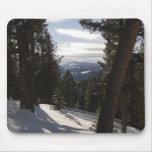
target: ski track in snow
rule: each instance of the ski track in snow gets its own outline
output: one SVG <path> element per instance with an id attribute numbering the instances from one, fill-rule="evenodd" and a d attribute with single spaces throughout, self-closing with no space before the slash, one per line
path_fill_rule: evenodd
<path id="1" fill-rule="evenodd" d="M 7 117 L 8 125 L 8 129 L 13 132 L 18 133 L 95 133 L 95 123 L 97 120 L 98 114 L 96 113 L 92 113 L 72 108 L 67 108 L 60 110 L 54 110 L 53 105 L 44 104 L 40 104 L 39 107 L 35 105 L 35 115 L 28 110 L 20 110 L 20 102 L 18 101 L 12 100 L 8 100 L 8 119 Z M 115 122 L 115 126 L 114 131 L 117 132 L 121 132 L 120 129 L 121 125 L 120 124 Z M 134 132 L 138 133 L 138 129 L 131 127 L 127 127 L 127 132 Z"/>

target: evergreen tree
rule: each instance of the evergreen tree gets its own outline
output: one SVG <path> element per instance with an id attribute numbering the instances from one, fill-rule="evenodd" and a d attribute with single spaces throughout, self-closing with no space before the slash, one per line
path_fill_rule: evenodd
<path id="1" fill-rule="evenodd" d="M 120 24 L 113 24 L 116 26 L 112 26 L 109 24 L 104 24 L 108 21 L 104 20 L 100 23 L 95 24 L 90 21 L 91 20 L 84 21 L 86 20 L 81 20 L 80 22 L 83 27 L 86 28 L 90 29 L 92 31 L 94 30 L 103 31 L 103 35 L 107 40 L 113 36 L 113 41 L 115 37 L 117 42 L 113 43 L 115 42 L 112 43 L 117 45 L 117 49 L 114 49 L 116 53 L 115 57 L 114 55 L 112 70 L 108 76 L 108 83 L 107 87 L 104 101 L 101 113 L 100 114 L 98 123 L 97 132 L 112 132 L 113 128 L 113 125 L 118 99 L 123 82 L 127 68 L 136 39 L 141 28 L 139 20 L 118 20 Z M 108 37 L 105 36 L 106 32 L 107 30 L 108 32 Z M 108 47 L 109 46 L 105 47 L 108 48 Z M 117 27 L 119 26 L 120 28 Z M 111 50 L 110 48 L 109 51 Z"/>
<path id="2" fill-rule="evenodd" d="M 144 103 L 145 105 L 144 98 L 144 56 L 143 47 L 144 46 L 140 45 L 140 48 L 137 48 L 135 53 L 133 53 L 130 63 L 127 70 L 127 74 L 121 91 L 117 110 L 116 117 L 117 118 L 122 120 L 122 131 L 125 132 L 126 132 L 126 125 L 130 125 L 139 129 L 143 129 L 144 128 L 145 120 L 145 114 Z"/>
<path id="3" fill-rule="evenodd" d="M 86 88 L 85 98 L 87 105 L 87 110 L 91 112 L 96 112 L 98 107 L 99 101 L 100 100 L 99 97 L 98 91 L 96 87 L 96 83 L 95 79 L 96 78 L 92 79 L 89 81 L 87 89 Z"/>
<path id="4" fill-rule="evenodd" d="M 140 129 L 143 129 L 144 127 L 144 119 L 145 117 L 144 112 L 145 114 L 144 106 L 145 102 L 144 104 L 144 56 L 143 52 L 140 52 L 133 54 L 128 70 L 128 90 L 130 91 L 128 94 L 129 98 L 128 103 L 128 111 L 130 112 L 130 116 L 128 120 L 128 122 L 130 125 Z"/>
<path id="5" fill-rule="evenodd" d="M 120 37 L 118 48 L 118 53 L 117 51 L 116 57 L 113 64 L 112 70 L 109 76 L 108 85 L 106 92 L 103 108 L 100 114 L 99 119 L 97 130 L 97 132 L 112 132 L 113 130 L 113 126 L 115 115 L 118 99 L 121 89 L 125 75 L 130 58 L 131 58 L 131 54 L 133 50 L 134 45 L 136 41 L 137 36 L 140 29 L 140 24 L 141 24 L 139 20 L 127 20 L 126 23 L 126 28 L 124 32 Z M 126 36 L 128 38 L 123 38 Z"/>
<path id="6" fill-rule="evenodd" d="M 54 90 L 55 89 L 57 84 L 59 80 L 60 73 L 59 72 L 59 67 L 58 63 L 60 62 L 60 57 L 58 60 L 56 55 L 55 57 L 56 44 L 53 41 L 50 35 L 47 30 L 46 28 L 42 34 L 40 41 L 40 48 L 41 52 L 38 56 L 38 63 L 35 65 L 37 66 L 36 68 L 37 70 L 35 78 L 36 79 L 37 89 L 38 95 L 42 102 L 45 103 L 50 104 L 52 103 L 51 100 Z"/>
<path id="7" fill-rule="evenodd" d="M 86 88 L 87 88 L 88 80 L 87 79 L 85 80 L 81 80 L 81 81 L 77 83 L 77 100 L 78 98 L 77 106 L 76 107 L 83 110 L 86 110 L 87 106 L 86 108 L 85 94 Z"/>
<path id="8" fill-rule="evenodd" d="M 77 91 L 76 84 L 72 75 L 70 72 L 70 71 L 67 70 L 67 71 L 64 76 L 62 82 L 62 86 L 65 102 L 66 100 L 66 106 L 69 107 L 74 107 L 77 101 Z"/>
<path id="9" fill-rule="evenodd" d="M 52 97 L 52 102 L 55 106 L 54 109 L 57 110 L 61 110 L 59 109 L 64 108 L 65 102 L 64 97 L 62 91 L 58 86 L 57 88 L 54 92 L 54 95 Z"/>
<path id="10" fill-rule="evenodd" d="M 21 92 L 21 102 L 20 104 L 21 108 L 30 109 L 33 111 L 34 111 L 34 104 L 37 104 L 37 97 L 34 79 L 33 59 L 35 46 L 34 39 L 34 32 L 38 32 L 42 31 L 43 28 L 42 27 L 44 24 L 45 20 L 28 20 L 22 19 L 24 20 L 13 20 L 9 23 L 12 24 L 12 30 L 16 31 L 14 32 L 17 42 L 19 58 L 19 64 L 20 76 Z"/>
<path id="11" fill-rule="evenodd" d="M 12 28 L 12 24 L 10 23 L 9 22 L 7 29 L 7 36 L 8 34 L 7 39 L 7 96 L 8 98 L 19 99 L 20 95 L 20 89 L 19 85 L 20 87 L 18 80 L 19 78 L 18 73 L 19 75 L 18 59 L 18 55 L 17 42 L 15 38 L 14 31 Z"/>
<path id="12" fill-rule="evenodd" d="M 8 96 L 12 96 L 12 92 L 15 85 L 13 82 L 14 78 L 18 79 L 18 83 L 20 87 L 19 90 L 19 98 L 21 102 L 20 107 L 25 109 L 29 109 L 34 112 L 34 104 L 38 104 L 38 98 L 41 99 L 41 102 L 49 102 L 53 93 L 55 86 L 59 76 L 58 64 L 59 60 L 57 58 L 54 54 L 56 46 L 47 30 L 46 23 L 45 25 L 45 20 L 38 19 L 34 20 L 30 19 L 14 19 L 9 22 L 8 27 L 8 84 Z M 17 90 L 17 88 L 14 89 Z M 13 88 L 12 86 L 13 83 Z"/>
<path id="13" fill-rule="evenodd" d="M 79 109 L 85 110 L 85 106 L 86 102 L 85 101 L 84 94 L 81 94 L 79 97 L 78 102 L 79 105 Z"/>

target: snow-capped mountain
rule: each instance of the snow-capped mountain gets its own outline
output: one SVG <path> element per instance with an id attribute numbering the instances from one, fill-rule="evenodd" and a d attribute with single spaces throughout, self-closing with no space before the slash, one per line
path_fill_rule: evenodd
<path id="1" fill-rule="evenodd" d="M 60 66 L 62 76 L 68 69 L 70 71 L 76 81 L 84 80 L 95 76 L 99 75 L 99 73 L 103 71 L 103 70 L 98 63 L 83 62 L 73 61 L 74 62 L 69 62 L 65 64 L 61 65 Z"/>
<path id="2" fill-rule="evenodd" d="M 71 69 L 72 68 L 85 67 L 91 66 L 92 67 L 100 67 L 98 63 L 82 62 L 74 61 L 70 62 L 69 62 L 62 65 L 61 66 L 65 68 Z"/>

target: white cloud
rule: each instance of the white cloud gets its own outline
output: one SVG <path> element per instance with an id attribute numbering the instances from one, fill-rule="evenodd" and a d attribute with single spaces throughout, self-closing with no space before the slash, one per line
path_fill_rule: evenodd
<path id="1" fill-rule="evenodd" d="M 72 37 L 81 39 L 94 40 L 101 38 L 101 35 L 99 34 L 91 33 L 88 31 L 79 30 L 73 29 L 55 29 L 57 33 L 64 35 L 66 35 Z"/>
<path id="2" fill-rule="evenodd" d="M 83 55 L 94 54 L 104 54 L 103 50 L 105 46 L 105 44 L 95 43 L 89 43 L 73 42 L 65 42 L 67 43 L 62 43 L 58 44 L 57 54 L 59 55 L 70 56 L 79 54 Z"/>
<path id="3" fill-rule="evenodd" d="M 64 56 L 62 60 L 62 62 L 61 64 L 71 61 L 76 61 L 91 62 L 95 62 L 99 61 L 104 62 L 103 56 L 104 58 L 105 54 L 103 51 L 103 50 L 105 46 L 104 44 L 100 43 L 88 43 L 72 42 L 65 42 L 67 43 L 62 43 L 58 44 L 57 54 L 60 56 Z"/>
<path id="4" fill-rule="evenodd" d="M 62 64 L 73 61 L 86 62 L 90 62 L 97 63 L 98 61 L 103 62 L 105 62 L 103 58 L 103 57 L 98 55 L 98 57 L 88 57 L 86 56 L 85 58 L 81 56 L 69 56 L 71 57 L 67 56 L 66 56 L 63 58 L 62 59 L 61 61 L 63 61 L 59 64 Z"/>
<path id="5" fill-rule="evenodd" d="M 48 19 L 45 21 L 54 23 L 66 21 L 66 19 L 54 18 L 56 19 Z"/>

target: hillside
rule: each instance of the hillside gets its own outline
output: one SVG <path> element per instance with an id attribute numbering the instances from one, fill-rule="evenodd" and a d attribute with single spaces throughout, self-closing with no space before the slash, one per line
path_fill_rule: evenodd
<path id="1" fill-rule="evenodd" d="M 69 62 L 65 64 L 61 65 L 60 66 L 61 73 L 62 77 L 64 73 L 65 74 L 66 71 L 69 70 L 73 76 L 76 82 L 77 81 L 88 79 L 92 77 L 95 77 L 99 75 L 99 73 L 103 71 L 103 70 L 100 66 L 99 64 L 95 63 L 84 62 L 72 61 L 74 62 Z"/>
<path id="2" fill-rule="evenodd" d="M 54 110 L 52 105 L 44 104 L 40 104 L 39 107 L 35 105 L 35 116 L 28 110 L 21 110 L 19 109 L 20 103 L 19 101 L 9 100 L 8 101 L 8 117 L 7 121 L 8 129 L 13 132 L 18 133 L 95 133 L 95 123 L 97 119 L 98 115 L 98 114 L 80 110 L 76 109 L 68 108 L 60 110 Z M 117 122 L 115 122 L 114 132 L 121 132 L 121 128 L 120 130 L 121 125 Z M 131 127 L 127 127 L 127 132 L 134 133 L 138 133 L 140 132 L 136 129 Z"/>

